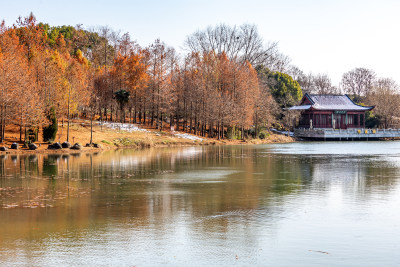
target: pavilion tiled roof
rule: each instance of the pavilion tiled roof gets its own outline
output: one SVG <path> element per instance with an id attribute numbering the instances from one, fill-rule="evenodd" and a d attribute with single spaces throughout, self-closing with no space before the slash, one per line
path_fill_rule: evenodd
<path id="1" fill-rule="evenodd" d="M 309 94 L 307 93 L 303 98 L 302 103 L 305 104 L 298 106 L 293 106 L 290 110 L 304 110 L 312 108 L 318 110 L 346 110 L 361 111 L 365 111 L 370 110 L 374 108 L 373 106 L 363 106 L 356 104 L 346 95 L 325 95 Z M 306 98 L 312 103 L 304 103 Z"/>

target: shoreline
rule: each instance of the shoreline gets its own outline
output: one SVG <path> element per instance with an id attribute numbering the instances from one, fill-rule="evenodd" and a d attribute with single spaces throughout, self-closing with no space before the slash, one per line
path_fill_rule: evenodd
<path id="1" fill-rule="evenodd" d="M 243 145 L 249 145 L 272 144 L 276 144 L 291 143 L 296 142 L 295 140 L 278 142 L 271 141 L 251 142 L 255 140 L 251 140 L 246 141 L 234 140 L 215 140 L 215 142 L 191 142 L 193 143 L 186 142 L 170 144 L 158 144 L 151 146 L 102 146 L 101 148 L 87 147 L 83 147 L 79 150 L 69 149 L 71 148 L 53 149 L 44 149 L 30 150 L 26 148 L 12 149 L 9 148 L 7 151 L 0 151 L 0 155 L 13 155 L 46 154 L 69 154 L 90 153 L 107 151 L 112 150 L 126 149 L 143 150 L 157 148 L 164 148 L 171 147 L 169 148 L 186 147 L 211 146 Z"/>
<path id="2" fill-rule="evenodd" d="M 101 146 L 98 148 L 84 146 L 90 141 L 90 128 L 86 125 L 85 121 L 77 121 L 70 129 L 70 135 L 71 145 L 78 143 L 82 145 L 82 149 L 78 150 L 74 150 L 69 148 L 57 149 L 48 149 L 49 142 L 45 142 L 40 139 L 34 143 L 38 145 L 38 149 L 34 150 L 30 150 L 27 148 L 22 148 L 22 143 L 17 141 L 19 133 L 16 128 L 11 128 L 6 134 L 6 140 L 0 145 L 7 147 L 8 151 L 0 151 L 0 155 L 23 154 L 70 154 L 98 152 L 110 150 L 125 149 L 135 149 L 140 150 L 150 148 L 181 147 L 198 146 L 223 145 L 250 145 L 280 143 L 291 143 L 297 141 L 290 137 L 274 133 L 268 133 L 266 139 L 254 139 L 238 140 L 224 139 L 220 140 L 211 138 L 202 137 L 183 132 L 172 132 L 160 131 L 149 128 L 135 128 L 140 130 L 127 131 L 127 130 L 114 129 L 98 125 L 93 127 L 93 142 Z M 58 142 L 62 143 L 66 138 L 66 127 L 61 126 L 54 142 Z M 20 145 L 19 149 L 10 149 L 11 145 L 14 141 Z"/>

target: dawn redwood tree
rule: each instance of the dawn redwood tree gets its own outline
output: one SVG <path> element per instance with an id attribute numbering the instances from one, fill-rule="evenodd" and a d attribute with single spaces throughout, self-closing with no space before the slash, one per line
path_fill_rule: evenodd
<path id="1" fill-rule="evenodd" d="M 96 100 L 99 111 L 100 121 L 107 120 L 107 108 L 113 100 L 113 94 L 111 85 L 110 81 L 111 81 L 109 73 L 105 67 L 101 67 L 96 69 L 93 77 L 93 96 L 91 97 L 96 97 Z"/>
<path id="2" fill-rule="evenodd" d="M 26 47 L 20 44 L 20 40 L 14 28 L 7 28 L 3 22 L 0 27 L 0 50 L 2 54 L 0 65 L 0 85 L 1 89 L 0 98 L 0 131 L 1 140 L 4 140 L 5 128 L 8 123 L 12 122 L 20 126 L 20 140 L 22 140 L 23 127 L 38 127 L 43 119 L 43 110 L 42 101 L 31 70 L 28 59 L 25 54 Z"/>
<path id="3" fill-rule="evenodd" d="M 192 53 L 186 57 L 180 85 L 182 92 L 184 121 L 188 120 L 189 131 L 204 136 L 223 138 L 224 136 L 225 128 L 229 128 L 234 135 L 238 134 L 236 129 L 240 129 L 242 133 L 240 137 L 244 138 L 245 131 L 252 126 L 255 106 L 255 100 L 259 92 L 257 73 L 249 63 L 244 64 L 230 60 L 225 53 L 218 55 L 213 51 L 206 53 Z"/>
<path id="4" fill-rule="evenodd" d="M 24 84 L 24 77 L 22 73 L 21 65 L 27 66 L 26 59 L 20 55 L 24 52 L 20 46 L 18 38 L 12 30 L 8 31 L 3 21 L 0 27 L 1 34 L 0 43 L 0 88 L 1 86 L 0 95 L 0 142 L 4 140 L 6 126 L 12 118 L 13 113 L 19 91 L 19 90 Z"/>
<path id="5" fill-rule="evenodd" d="M 89 88 L 88 83 L 88 67 L 89 67 L 87 59 L 83 56 L 81 51 L 79 49 L 75 56 L 69 58 L 67 67 L 66 72 L 66 86 L 67 92 L 66 96 L 67 110 L 66 110 L 68 122 L 67 127 L 67 141 L 69 141 L 69 133 L 70 117 L 71 113 L 77 112 L 79 106 L 86 106 L 90 99 L 89 97 L 91 92 L 87 89 Z"/>
<path id="6" fill-rule="evenodd" d="M 259 130 L 263 127 L 269 129 L 277 120 L 278 115 L 280 111 L 280 108 L 272 96 L 270 92 L 269 87 L 264 84 L 259 80 L 259 93 L 255 101 L 254 119 L 255 129 L 254 127 L 255 133 L 255 137 L 259 137 Z"/>
<path id="7" fill-rule="evenodd" d="M 21 44 L 25 47 L 24 51 L 27 58 L 30 62 L 43 48 L 45 43 L 46 35 L 45 35 L 42 27 L 38 24 L 34 15 L 31 12 L 30 15 L 24 18 L 20 17 L 18 19 L 16 25 L 14 25 L 14 28 Z"/>
<path id="8" fill-rule="evenodd" d="M 149 78 L 147 90 L 148 94 L 148 101 L 150 104 L 150 109 L 151 117 L 150 124 L 152 125 L 155 123 L 156 128 L 162 130 L 162 122 L 165 117 L 164 116 L 169 114 L 169 108 L 170 86 L 170 75 L 174 68 L 176 60 L 176 55 L 175 50 L 171 47 L 169 47 L 158 39 L 147 48 L 146 59 L 146 65 L 148 65 L 148 72 Z"/>
<path id="9" fill-rule="evenodd" d="M 255 105 L 255 100 L 257 99 L 259 92 L 259 86 L 256 72 L 253 68 L 250 63 L 240 67 L 236 77 L 237 89 L 237 93 L 235 97 L 235 105 L 238 109 L 236 117 L 238 118 L 237 122 L 238 126 L 241 130 L 241 138 L 244 139 L 245 137 L 245 129 L 249 129 L 253 124 Z"/>
<path id="10" fill-rule="evenodd" d="M 132 107 L 134 110 L 133 122 L 136 123 L 136 115 L 139 109 L 140 102 L 144 95 L 144 89 L 147 83 L 148 79 L 147 69 L 148 69 L 141 51 L 140 50 L 137 52 L 132 51 L 127 55 L 123 57 L 120 53 L 115 60 L 114 65 L 112 71 L 116 79 L 118 88 L 124 88 L 128 90 L 131 96 L 129 110 L 132 118 Z"/>

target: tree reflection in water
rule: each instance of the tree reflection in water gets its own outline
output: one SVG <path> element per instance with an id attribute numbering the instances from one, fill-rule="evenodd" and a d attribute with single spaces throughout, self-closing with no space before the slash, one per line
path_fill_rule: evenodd
<path id="1" fill-rule="evenodd" d="M 67 238 L 71 241 L 102 235 L 114 227 L 139 231 L 149 231 L 160 238 L 166 238 L 165 233 L 171 225 L 178 226 L 184 224 L 193 235 L 199 234 L 209 239 L 218 234 L 229 233 L 233 229 L 246 240 L 246 244 L 257 245 L 260 229 L 255 230 L 251 225 L 268 224 L 272 232 L 282 219 L 285 204 L 295 198 L 325 194 L 333 189 L 363 202 L 373 201 L 377 191 L 388 193 L 398 186 L 399 167 L 381 156 L 360 156 L 304 154 L 283 154 L 274 152 L 274 146 L 219 146 L 213 147 L 192 147 L 156 149 L 139 151 L 129 150 L 106 151 L 101 153 L 70 154 L 0 155 L 0 245 L 4 251 L 13 252 L 21 248 L 17 240 L 22 241 L 30 252 L 48 244 L 50 238 Z M 0 254 L 0 262 L 9 254 Z"/>

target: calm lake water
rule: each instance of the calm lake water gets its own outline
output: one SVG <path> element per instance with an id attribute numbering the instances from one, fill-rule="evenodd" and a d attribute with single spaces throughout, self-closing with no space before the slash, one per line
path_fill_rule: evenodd
<path id="1" fill-rule="evenodd" d="M 96 154 L 54 155 L 0 155 L 0 266 L 157 266 L 162 265 L 181 266 L 400 266 L 400 142 L 352 142 L 303 143 L 250 146 L 194 147 L 137 151 L 130 150 L 108 151 Z"/>

